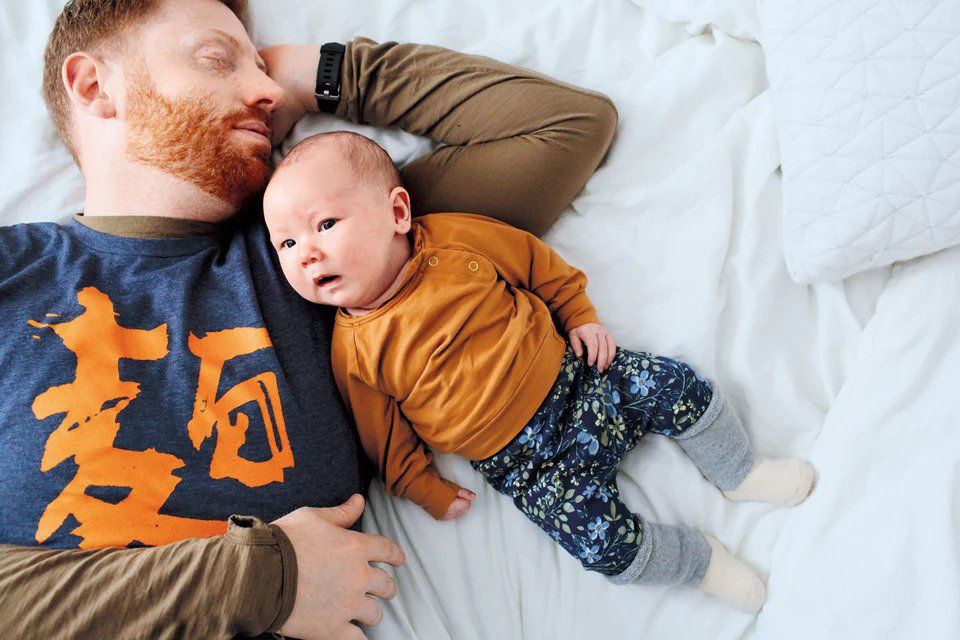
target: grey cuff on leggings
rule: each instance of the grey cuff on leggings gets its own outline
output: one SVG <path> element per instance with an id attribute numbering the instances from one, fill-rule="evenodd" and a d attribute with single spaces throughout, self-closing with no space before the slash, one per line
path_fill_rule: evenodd
<path id="1" fill-rule="evenodd" d="M 642 526 L 641 541 L 635 558 L 628 568 L 618 575 L 607 577 L 612 582 L 619 585 L 631 583 L 644 584 L 698 585 L 702 581 L 711 557 L 711 549 L 702 534 L 696 530 L 648 522 L 643 519 Z"/>
<path id="2" fill-rule="evenodd" d="M 756 455 L 750 443 L 740 418 L 718 389 L 713 385 L 713 395 L 710 403 L 705 411 L 693 425 L 674 437 L 678 444 L 693 461 L 705 478 L 723 491 L 729 491 L 739 487 L 755 463 Z"/>

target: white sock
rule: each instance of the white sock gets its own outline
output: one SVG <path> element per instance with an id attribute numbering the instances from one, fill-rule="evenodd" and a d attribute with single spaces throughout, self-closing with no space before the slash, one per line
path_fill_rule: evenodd
<path id="1" fill-rule="evenodd" d="M 753 501 L 795 506 L 805 500 L 814 486 L 815 475 L 813 467 L 808 461 L 794 458 L 773 459 L 758 456 L 754 465 L 739 487 L 733 490 L 723 492 L 725 497 L 734 501 Z"/>
<path id="2" fill-rule="evenodd" d="M 762 580 L 746 565 L 731 555 L 718 540 L 707 534 L 703 534 L 712 552 L 706 573 L 699 586 L 702 591 L 716 597 L 727 605 L 748 613 L 758 613 L 766 599 L 766 589 Z"/>

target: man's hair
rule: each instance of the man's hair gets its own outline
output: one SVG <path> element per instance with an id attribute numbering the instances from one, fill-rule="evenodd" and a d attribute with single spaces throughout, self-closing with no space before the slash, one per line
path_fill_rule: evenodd
<path id="1" fill-rule="evenodd" d="M 70 130 L 71 116 L 70 101 L 61 78 L 62 65 L 67 57 L 78 51 L 94 51 L 117 47 L 123 44 L 129 28 L 140 24 L 158 9 L 162 0 L 70 0 L 58 17 L 50 34 L 44 55 L 43 96 L 54 127 L 73 156 L 78 162 L 77 151 Z M 245 17 L 246 0 L 219 0 L 232 10 L 242 21 Z"/>
<path id="2" fill-rule="evenodd" d="M 338 131 L 318 134 L 304 139 L 294 147 L 277 167 L 275 173 L 279 173 L 284 168 L 299 162 L 323 147 L 335 144 L 338 154 L 348 162 L 357 174 L 358 181 L 366 185 L 374 185 L 388 193 L 396 187 L 403 186 L 399 173 L 389 155 L 378 143 L 363 135 L 348 131 Z"/>

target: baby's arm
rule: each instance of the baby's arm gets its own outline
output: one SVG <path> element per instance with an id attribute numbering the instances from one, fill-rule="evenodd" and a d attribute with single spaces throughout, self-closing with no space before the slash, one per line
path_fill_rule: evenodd
<path id="1" fill-rule="evenodd" d="M 568 264 L 550 247 L 534 235 L 488 217 L 472 214 L 456 214 L 457 221 L 453 238 L 487 257 L 502 278 L 510 284 L 529 290 L 541 298 L 566 332 L 585 324 L 598 322 L 596 311 L 585 292 L 587 280 L 583 272 Z"/>
<path id="2" fill-rule="evenodd" d="M 464 514 L 469 510 L 476 495 L 475 493 L 462 487 L 458 492 L 456 497 L 440 520 L 448 520 L 456 518 Z"/>
<path id="3" fill-rule="evenodd" d="M 588 364 L 595 367 L 602 373 L 613 361 L 616 351 L 616 341 L 603 324 L 597 323 L 588 323 L 569 330 L 568 337 L 571 347 L 578 358 L 583 356 L 586 351 Z"/>
<path id="4" fill-rule="evenodd" d="M 341 371 L 334 367 L 335 376 L 342 395 L 354 417 L 364 451 L 375 464 L 389 494 L 408 498 L 427 510 L 435 519 L 442 520 L 462 489 L 458 485 L 442 478 L 433 464 L 433 457 L 400 410 L 395 400 L 367 384 L 353 372 Z"/>
<path id="5" fill-rule="evenodd" d="M 465 243 L 487 256 L 504 279 L 511 284 L 531 291 L 541 298 L 566 332 L 574 352 L 579 358 L 586 352 L 588 363 L 596 366 L 602 373 L 613 360 L 616 347 L 615 339 L 598 320 L 596 311 L 585 291 L 587 280 L 583 272 L 568 264 L 548 245 L 533 235 L 495 220 L 481 216 L 460 214 L 466 219 L 461 226 Z"/>
<path id="6" fill-rule="evenodd" d="M 549 245 L 532 235 L 518 230 L 512 230 L 506 234 L 511 239 L 506 244 L 517 247 L 507 258 L 513 261 L 518 284 L 536 293 L 545 303 L 567 333 L 571 346 L 578 357 L 587 356 L 587 363 L 602 372 L 613 362 L 616 346 L 615 339 L 597 319 L 596 312 L 585 291 L 587 279 L 583 272 L 565 262 Z"/>

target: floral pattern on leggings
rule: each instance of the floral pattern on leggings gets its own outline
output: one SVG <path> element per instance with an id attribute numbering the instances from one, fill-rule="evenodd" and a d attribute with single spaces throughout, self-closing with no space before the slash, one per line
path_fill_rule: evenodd
<path id="1" fill-rule="evenodd" d="M 471 463 L 495 489 L 511 497 L 522 512 L 589 569 L 608 575 L 621 574 L 633 561 L 642 537 L 642 521 L 622 503 L 615 478 L 621 460 L 647 431 L 673 437 L 696 423 L 709 404 L 713 394 L 709 383 L 685 363 L 647 353 L 617 349 L 612 365 L 601 374 L 568 348 L 557 381 L 534 416 L 505 448 L 489 458 Z"/>

